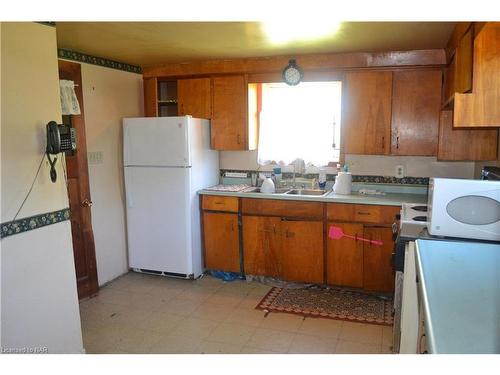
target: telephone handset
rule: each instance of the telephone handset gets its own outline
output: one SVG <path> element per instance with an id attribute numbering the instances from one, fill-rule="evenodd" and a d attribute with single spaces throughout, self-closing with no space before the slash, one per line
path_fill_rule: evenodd
<path id="1" fill-rule="evenodd" d="M 62 125 L 58 124 L 54 121 L 50 121 L 46 126 L 47 136 L 47 141 L 46 152 L 49 163 L 51 166 L 50 175 L 52 183 L 57 181 L 57 174 L 55 169 L 55 165 L 57 161 L 57 156 L 52 161 L 50 155 L 56 155 L 62 152 L 72 152 L 76 150 L 76 134 L 75 129 L 67 125 Z"/>

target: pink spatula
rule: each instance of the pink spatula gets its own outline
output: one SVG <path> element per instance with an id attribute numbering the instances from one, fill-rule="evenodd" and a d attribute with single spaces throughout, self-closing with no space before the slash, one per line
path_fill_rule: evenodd
<path id="1" fill-rule="evenodd" d="M 383 245 L 383 242 L 378 240 L 370 240 L 365 238 L 344 234 L 342 228 L 333 226 L 330 226 L 329 231 L 329 237 L 336 240 L 340 239 L 344 237 L 345 237 L 366 242 L 376 245 L 380 246 Z"/>

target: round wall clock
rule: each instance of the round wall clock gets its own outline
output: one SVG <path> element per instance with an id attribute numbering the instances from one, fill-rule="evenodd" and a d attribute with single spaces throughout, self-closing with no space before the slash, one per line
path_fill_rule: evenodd
<path id="1" fill-rule="evenodd" d="M 284 81 L 289 85 L 295 86 L 296 85 L 302 80 L 303 76 L 303 72 L 294 59 L 290 59 L 292 60 L 289 60 L 289 64 L 284 68 L 282 75 Z"/>

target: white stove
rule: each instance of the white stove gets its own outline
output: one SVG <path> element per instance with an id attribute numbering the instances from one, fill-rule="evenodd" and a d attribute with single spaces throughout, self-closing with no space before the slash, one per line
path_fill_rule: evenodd
<path id="1" fill-rule="evenodd" d="M 423 204 L 416 204 L 404 203 L 402 206 L 400 220 L 400 236 L 405 237 L 413 237 L 417 238 L 427 227 L 428 223 L 429 225 L 427 214 L 427 205 Z"/>

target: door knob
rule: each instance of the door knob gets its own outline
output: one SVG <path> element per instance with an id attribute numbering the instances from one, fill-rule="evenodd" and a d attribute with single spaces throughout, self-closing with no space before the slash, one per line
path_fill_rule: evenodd
<path id="1" fill-rule="evenodd" d="M 84 207 L 91 207 L 93 204 L 93 202 L 88 199 L 86 199 L 82 201 L 81 205 Z"/>

